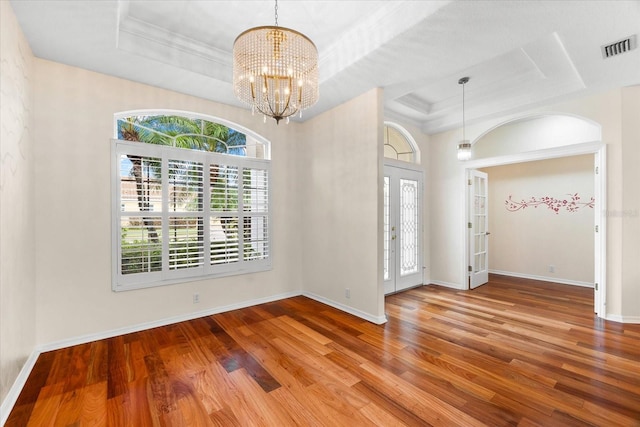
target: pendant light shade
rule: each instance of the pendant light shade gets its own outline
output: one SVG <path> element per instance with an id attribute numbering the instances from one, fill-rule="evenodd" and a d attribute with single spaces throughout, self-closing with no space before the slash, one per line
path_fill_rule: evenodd
<path id="1" fill-rule="evenodd" d="M 464 77 L 459 79 L 458 84 L 462 85 L 462 110 L 463 118 L 462 122 L 463 126 L 463 137 L 462 141 L 458 144 L 457 151 L 457 156 L 458 160 L 463 161 L 469 160 L 471 157 L 471 145 L 470 141 L 466 139 L 465 120 L 465 84 L 469 81 L 469 77 Z"/>
<path id="2" fill-rule="evenodd" d="M 233 48 L 233 86 L 235 95 L 243 102 L 251 106 L 253 112 L 257 111 L 265 116 L 274 118 L 277 123 L 284 118 L 288 118 L 315 104 L 319 98 L 318 77 L 318 53 L 315 44 L 306 36 L 294 30 L 278 26 L 276 1 L 275 26 L 264 26 L 252 28 L 245 31 L 236 38 Z"/>
<path id="3" fill-rule="evenodd" d="M 465 161 L 470 159 L 471 157 L 471 145 L 469 141 L 467 140 L 463 140 L 458 144 L 457 155 L 458 160 Z"/>

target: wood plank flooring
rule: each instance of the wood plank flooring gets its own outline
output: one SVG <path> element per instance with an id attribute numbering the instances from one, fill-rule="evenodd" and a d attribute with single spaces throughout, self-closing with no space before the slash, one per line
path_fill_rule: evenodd
<path id="1" fill-rule="evenodd" d="M 377 326 L 302 296 L 41 354 L 5 426 L 382 426 L 640 426 L 640 326 L 598 320 L 593 314 L 593 293 L 591 289 L 492 275 L 490 283 L 472 291 L 456 291 L 432 285 L 386 297 L 387 324 Z"/>

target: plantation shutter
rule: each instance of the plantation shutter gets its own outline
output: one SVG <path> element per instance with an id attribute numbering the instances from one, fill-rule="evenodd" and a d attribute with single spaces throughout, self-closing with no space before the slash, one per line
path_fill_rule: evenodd
<path id="1" fill-rule="evenodd" d="M 183 280 L 260 271 L 270 268 L 269 161 L 132 142 L 116 141 L 114 147 L 117 164 L 114 205 L 120 207 L 114 219 L 114 245 L 117 249 L 117 266 L 114 270 L 114 289 L 119 290 L 150 286 Z"/>

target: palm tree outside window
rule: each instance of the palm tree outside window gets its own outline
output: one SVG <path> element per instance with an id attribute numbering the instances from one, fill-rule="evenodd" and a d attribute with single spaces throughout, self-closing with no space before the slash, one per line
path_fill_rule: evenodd
<path id="1" fill-rule="evenodd" d="M 116 163 L 118 171 L 114 228 L 114 244 L 117 248 L 114 266 L 114 291 L 176 282 L 182 279 L 233 274 L 270 268 L 269 199 L 269 177 L 268 144 L 256 137 L 223 124 L 202 118 L 177 115 L 153 115 L 131 114 L 117 117 Z"/>

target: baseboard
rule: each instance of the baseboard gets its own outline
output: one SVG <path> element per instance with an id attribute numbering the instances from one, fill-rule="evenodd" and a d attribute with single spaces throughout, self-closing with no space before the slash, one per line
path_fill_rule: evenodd
<path id="1" fill-rule="evenodd" d="M 619 323 L 636 324 L 640 324 L 640 316 L 625 316 L 608 314 L 604 317 L 606 320 L 613 321 Z"/>
<path id="2" fill-rule="evenodd" d="M 457 283 L 448 282 L 435 280 L 431 280 L 428 284 L 432 284 L 441 286 L 445 287 L 459 290 L 463 290 L 466 289 L 466 288 Z"/>
<path id="3" fill-rule="evenodd" d="M 0 406 L 0 426 L 4 426 L 12 409 L 14 406 L 41 352 L 36 349 L 31 354 L 26 361 Z"/>
<path id="4" fill-rule="evenodd" d="M 302 295 L 335 308 L 376 324 L 383 324 L 387 322 L 386 316 L 373 316 L 365 312 L 353 308 L 313 293 L 303 291 Z"/>
<path id="5" fill-rule="evenodd" d="M 274 295 L 267 297 L 244 301 L 237 303 L 185 314 L 162 319 L 97 333 L 85 335 L 73 338 L 50 343 L 38 347 L 41 352 L 50 351 L 103 339 L 106 339 L 121 335 L 137 332 L 199 318 L 225 312 L 270 302 L 301 295 L 302 294 L 298 291 Z"/>
<path id="6" fill-rule="evenodd" d="M 541 276 L 519 273 L 496 270 L 491 270 L 490 268 L 489 273 L 508 276 L 520 278 L 536 280 L 556 283 L 577 286 L 594 288 L 594 283 L 585 282 L 559 278 L 555 277 Z"/>

